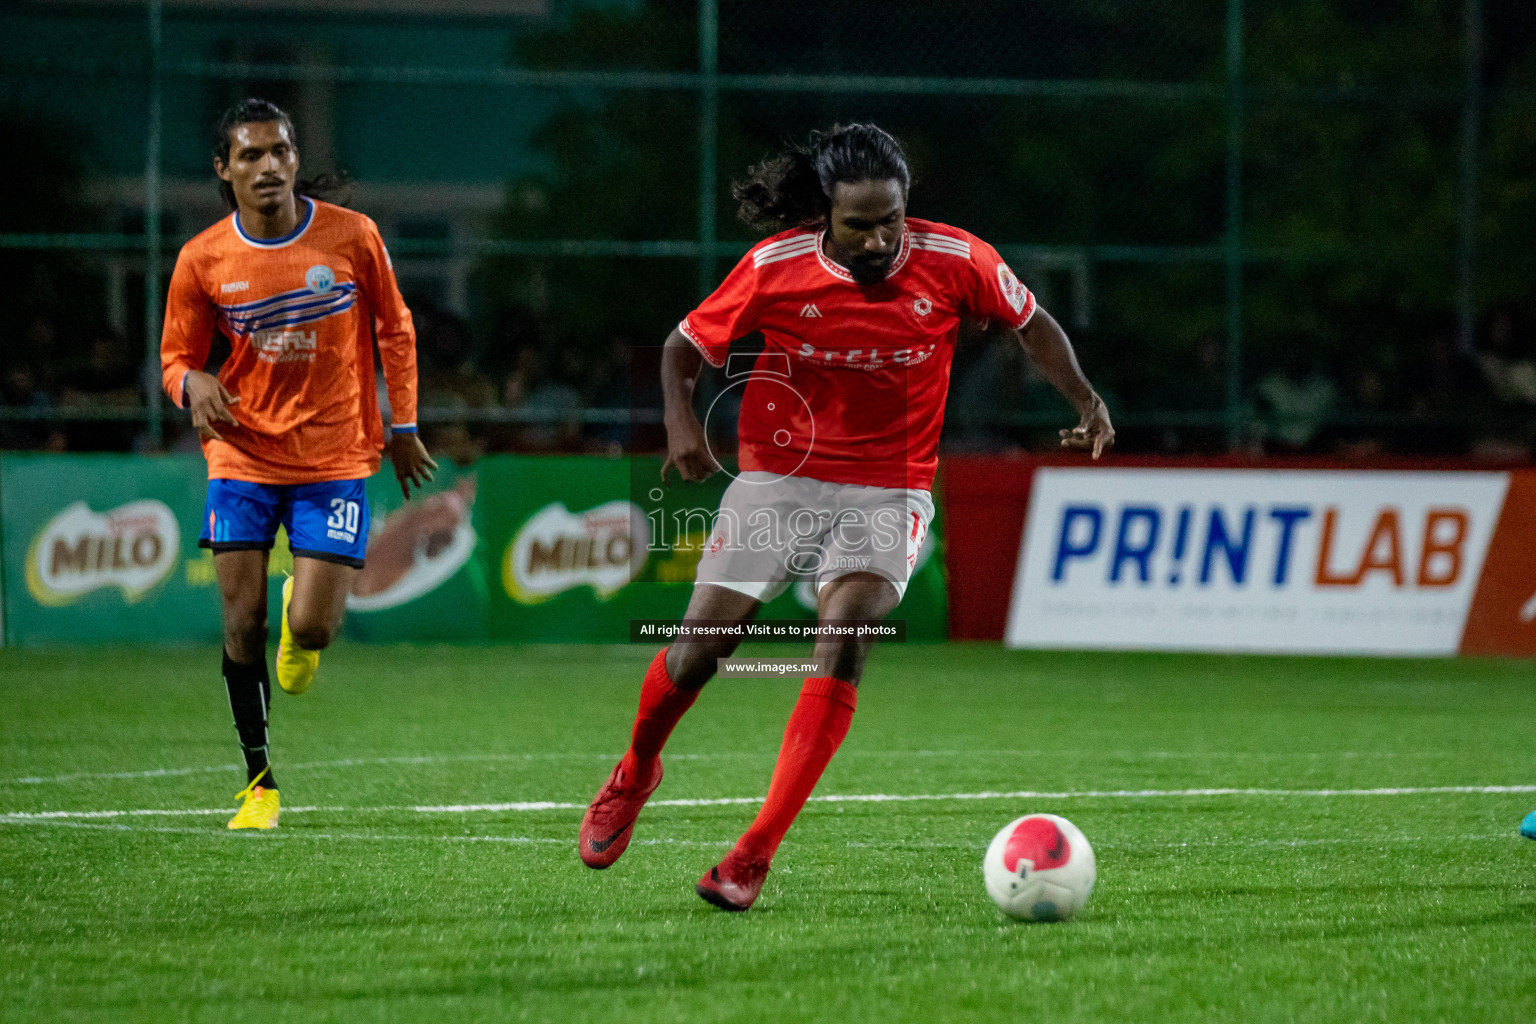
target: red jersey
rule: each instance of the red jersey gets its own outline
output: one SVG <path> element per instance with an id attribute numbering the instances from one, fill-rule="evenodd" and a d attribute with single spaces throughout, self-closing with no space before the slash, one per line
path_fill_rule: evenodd
<path id="1" fill-rule="evenodd" d="M 961 229 L 909 217 L 886 280 L 864 287 L 823 252 L 824 233 L 795 228 L 755 245 L 714 293 L 678 325 L 712 365 L 723 368 L 730 342 L 753 331 L 763 331 L 768 346 L 749 370 L 745 365 L 727 391 L 740 388 L 740 469 L 809 477 L 829 482 L 931 490 L 956 337 L 962 316 L 1022 328 L 1036 311 L 1035 299 L 991 246 Z"/>
<path id="2" fill-rule="evenodd" d="M 373 345 L 376 334 L 396 430 L 415 430 L 417 377 L 414 329 L 376 225 L 367 216 L 300 196 L 301 223 L 286 237 L 271 240 L 247 237 L 234 213 L 199 234 L 182 247 L 170 282 L 161 350 L 164 389 L 178 405 L 186 405 L 182 387 L 187 371 L 204 369 L 215 329 L 227 336 L 233 349 L 218 377 L 241 401 L 230 408 L 239 425 L 216 424 L 223 439 L 202 442 L 211 477 L 270 484 L 293 484 L 367 477 L 378 469 L 384 436 L 375 383 Z"/>

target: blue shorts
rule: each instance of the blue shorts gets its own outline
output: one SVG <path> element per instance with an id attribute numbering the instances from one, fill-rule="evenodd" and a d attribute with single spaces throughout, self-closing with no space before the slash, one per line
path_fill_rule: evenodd
<path id="1" fill-rule="evenodd" d="M 209 483 L 199 546 L 218 552 L 238 550 L 271 550 L 279 524 L 286 528 L 292 554 L 362 569 L 370 523 L 370 510 L 363 479 L 291 485 L 275 485 L 214 478 Z"/>

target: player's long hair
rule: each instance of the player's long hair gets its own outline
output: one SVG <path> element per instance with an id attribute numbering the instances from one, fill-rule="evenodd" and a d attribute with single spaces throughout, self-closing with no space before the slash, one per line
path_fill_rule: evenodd
<path id="1" fill-rule="evenodd" d="M 898 180 L 905 198 L 910 185 L 910 173 L 903 147 L 893 136 L 873 124 L 857 123 L 812 133 L 806 145 L 791 144 L 777 154 L 750 168 L 745 178 L 732 184 L 732 195 L 738 202 L 738 217 L 753 226 L 775 230 L 824 224 L 830 214 L 832 188 L 839 182 L 850 183 L 865 180 Z"/>
<path id="2" fill-rule="evenodd" d="M 290 116 L 273 102 L 257 98 L 247 98 L 227 109 L 216 124 L 213 147 L 213 154 L 216 159 L 227 164 L 232 143 L 233 131 L 238 125 L 252 123 L 279 122 L 287 128 L 290 140 L 296 140 L 296 132 Z M 343 171 L 322 173 L 309 178 L 301 178 L 295 181 L 294 194 L 345 205 L 350 196 L 351 177 Z M 237 204 L 232 186 L 221 179 L 219 183 L 220 194 L 229 210 L 236 210 Z"/>

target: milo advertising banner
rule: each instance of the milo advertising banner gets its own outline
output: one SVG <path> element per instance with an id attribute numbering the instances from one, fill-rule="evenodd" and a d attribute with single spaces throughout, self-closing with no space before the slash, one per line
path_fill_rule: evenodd
<path id="1" fill-rule="evenodd" d="M 217 591 L 210 574 L 206 586 L 190 583 L 202 558 L 196 543 L 206 488 L 204 461 L 197 457 L 136 458 L 117 456 L 6 455 L 0 463 L 0 545 L 3 549 L 4 631 L 7 643 L 64 643 L 106 641 L 218 641 L 221 631 Z"/>
<path id="2" fill-rule="evenodd" d="M 660 458 L 491 456 L 465 469 L 443 462 L 432 485 L 406 502 L 387 466 L 367 483 L 373 512 L 365 569 L 358 574 L 348 601 L 345 637 L 364 642 L 441 641 L 626 642 L 630 620 L 681 617 L 729 475 L 721 474 L 702 484 L 660 483 Z M 220 636 L 219 600 L 213 555 L 197 546 L 206 485 L 206 467 L 200 456 L 6 455 L 0 459 L 0 603 L 5 643 L 148 642 L 217 643 Z M 911 639 L 942 639 L 946 615 L 939 521 L 922 548 L 897 618 L 906 619 Z M 813 618 L 816 600 L 809 581 L 799 581 L 763 609 L 766 618 Z M 280 531 L 269 563 L 271 618 L 276 624 L 280 578 L 293 567 L 286 537 Z"/>

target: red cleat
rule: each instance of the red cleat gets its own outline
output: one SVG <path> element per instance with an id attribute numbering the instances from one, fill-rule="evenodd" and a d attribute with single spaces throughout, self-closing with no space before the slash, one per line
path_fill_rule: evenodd
<path id="1" fill-rule="evenodd" d="M 653 778 L 647 785 L 637 786 L 625 771 L 625 761 L 621 759 L 585 813 L 579 832 L 579 850 L 582 861 L 590 868 L 604 869 L 616 862 L 626 849 L 632 837 L 634 824 L 640 811 L 659 785 L 663 775 L 661 760 L 656 761 Z"/>
<path id="2" fill-rule="evenodd" d="M 740 912 L 748 910 L 759 896 L 769 869 L 769 861 L 762 859 L 744 859 L 734 851 L 702 877 L 696 887 L 697 894 L 707 902 L 725 911 Z"/>

